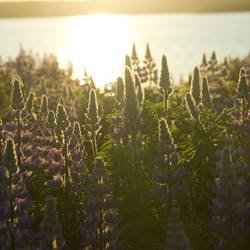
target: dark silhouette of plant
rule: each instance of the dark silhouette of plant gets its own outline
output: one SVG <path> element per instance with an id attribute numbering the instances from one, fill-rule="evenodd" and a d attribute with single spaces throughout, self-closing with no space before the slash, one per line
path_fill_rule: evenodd
<path id="1" fill-rule="evenodd" d="M 56 209 L 57 204 L 55 198 L 51 197 L 47 197 L 46 200 L 45 210 L 44 212 L 43 219 L 40 226 L 39 237 L 39 245 L 38 249 L 45 250 L 50 249 L 54 249 L 59 250 L 63 249 L 63 245 L 64 245 L 59 218 L 57 212 L 57 207 Z"/>
<path id="2" fill-rule="evenodd" d="M 177 208 L 173 207 L 170 212 L 168 220 L 168 223 L 166 237 L 166 250 L 186 250 L 190 249 L 189 242 L 186 235 L 185 231 L 182 224 L 181 223 L 178 214 Z"/>
<path id="3" fill-rule="evenodd" d="M 173 92 L 173 90 L 171 86 L 169 71 L 167 61 L 165 54 L 162 58 L 162 64 L 160 80 L 159 84 L 161 88 L 163 94 L 164 102 L 164 110 L 166 115 L 167 115 L 168 109 L 168 101 L 169 97 Z"/>

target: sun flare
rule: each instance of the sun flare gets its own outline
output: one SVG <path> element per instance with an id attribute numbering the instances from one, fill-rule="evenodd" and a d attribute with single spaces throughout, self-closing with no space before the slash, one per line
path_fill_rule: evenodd
<path id="1" fill-rule="evenodd" d="M 90 75 L 91 74 L 98 87 L 102 87 L 106 84 L 113 80 L 122 73 L 123 69 L 125 53 L 130 53 L 132 43 L 133 43 L 135 35 L 131 24 L 128 17 L 120 15 L 96 14 L 94 15 L 90 15 L 70 18 L 65 29 L 65 47 L 66 49 L 58 51 L 59 60 L 62 66 L 65 66 L 69 58 L 74 67 L 74 77 L 82 79 L 83 77 L 84 67 Z"/>

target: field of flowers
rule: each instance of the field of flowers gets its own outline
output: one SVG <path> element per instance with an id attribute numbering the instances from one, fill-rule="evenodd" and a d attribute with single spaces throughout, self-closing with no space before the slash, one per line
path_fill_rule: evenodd
<path id="1" fill-rule="evenodd" d="M 178 84 L 172 82 L 166 57 L 162 57 L 161 69 L 157 70 L 148 45 L 144 60 L 139 59 L 134 45 L 131 55 L 125 57 L 124 74 L 116 82 L 107 84 L 103 90 L 97 89 L 91 76 L 86 71 L 81 85 L 79 80 L 72 80 L 72 65 L 65 70 L 59 68 L 57 59 L 53 56 L 36 57 L 22 49 L 16 59 L 0 60 L 0 250 L 53 250 L 57 249 L 76 250 L 80 249 L 91 250 L 162 250 L 211 249 L 240 250 L 250 249 L 250 55 L 243 59 L 226 58 L 219 62 L 214 51 L 209 59 L 203 54 L 201 65 L 195 68 L 188 80 Z"/>

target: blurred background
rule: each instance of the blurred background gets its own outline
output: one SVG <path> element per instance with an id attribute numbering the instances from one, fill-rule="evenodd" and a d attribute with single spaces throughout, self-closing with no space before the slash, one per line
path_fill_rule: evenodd
<path id="1" fill-rule="evenodd" d="M 181 78 L 186 79 L 194 66 L 201 64 L 201 57 L 204 52 L 209 56 L 215 49 L 219 60 L 223 61 L 225 56 L 242 57 L 249 53 L 250 45 L 250 34 L 249 30 L 250 18 L 250 0 L 188 0 L 93 0 L 65 1 L 6 1 L 0 0 L 0 55 L 2 59 L 13 58 L 18 54 L 21 48 L 30 51 L 38 57 L 47 54 L 53 54 L 57 56 L 60 67 L 65 68 L 71 62 L 73 66 L 73 78 L 83 79 L 85 69 L 92 76 L 97 86 L 101 87 L 115 79 L 122 73 L 125 55 L 131 54 L 132 44 L 136 45 L 139 57 L 143 59 L 146 49 L 146 44 L 149 43 L 153 57 L 158 67 L 162 53 L 167 55 L 172 79 L 177 84 Z"/>

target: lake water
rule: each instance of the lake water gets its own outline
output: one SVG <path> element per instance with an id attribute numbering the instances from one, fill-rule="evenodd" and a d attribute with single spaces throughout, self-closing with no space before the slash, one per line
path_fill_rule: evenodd
<path id="1" fill-rule="evenodd" d="M 69 60 L 74 64 L 74 77 L 82 78 L 84 67 L 92 74 L 98 86 L 101 86 L 123 72 L 124 55 L 130 53 L 132 43 L 136 44 L 139 56 L 143 58 L 147 41 L 151 46 L 152 54 L 158 66 L 162 54 L 167 54 L 170 70 L 173 78 L 178 81 L 181 76 L 185 78 L 195 65 L 200 64 L 202 53 L 211 54 L 212 50 L 216 50 L 219 59 L 223 60 L 224 57 L 229 55 L 243 57 L 250 51 L 250 12 L 246 13 L 196 14 L 176 14 L 127 16 L 123 15 L 92 15 L 76 17 L 41 18 L 13 19 L 0 19 L 0 55 L 4 58 L 16 56 L 21 46 L 35 53 L 52 53 L 58 56 L 60 64 L 64 68 Z"/>

